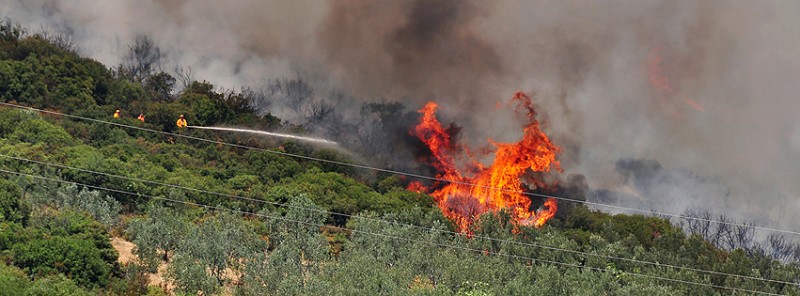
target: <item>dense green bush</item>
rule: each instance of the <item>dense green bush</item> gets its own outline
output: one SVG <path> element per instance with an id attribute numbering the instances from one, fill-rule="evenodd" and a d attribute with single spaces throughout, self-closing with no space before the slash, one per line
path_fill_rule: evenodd
<path id="1" fill-rule="evenodd" d="M 23 271 L 15 267 L 0 263 L 0 295 L 5 296 L 20 295 L 24 295 L 31 283 Z"/>
<path id="2" fill-rule="evenodd" d="M 154 272 L 161 261 L 169 262 L 170 259 L 169 254 L 176 249 L 179 245 L 189 234 L 190 225 L 188 219 L 181 213 L 173 209 L 154 204 L 151 204 L 148 209 L 146 217 L 138 218 L 130 221 L 128 230 L 130 236 L 137 246 L 134 252 L 142 262 L 144 266 Z"/>
<path id="3" fill-rule="evenodd" d="M 29 242 L 16 244 L 12 249 L 14 256 L 14 264 L 25 270 L 30 274 L 38 277 L 53 274 L 57 272 L 67 274 L 79 284 L 85 287 L 106 286 L 110 278 L 111 266 L 103 260 L 101 252 L 92 242 L 75 237 L 54 236 L 49 238 L 35 239 Z"/>
<path id="4" fill-rule="evenodd" d="M 29 296 L 88 296 L 93 294 L 80 287 L 72 280 L 62 275 L 54 275 L 37 280 L 32 282 L 32 285 L 27 290 L 24 295 Z"/>
<path id="5" fill-rule="evenodd" d="M 247 161 L 248 166 L 236 167 L 231 169 L 242 169 L 246 168 L 252 174 L 257 175 L 262 177 L 262 182 L 274 182 L 286 177 L 291 177 L 303 171 L 302 166 L 296 161 L 287 157 L 282 157 L 276 154 L 265 151 L 250 150 L 245 153 L 245 157 Z"/>
<path id="6" fill-rule="evenodd" d="M 91 262 L 99 269 L 94 272 L 104 279 L 109 275 L 102 275 L 100 271 L 112 271 L 111 268 L 116 268 L 118 253 L 113 248 L 107 231 L 108 227 L 94 220 L 88 215 L 67 210 L 55 211 L 44 206 L 37 209 L 38 214 L 31 218 L 28 229 L 30 233 L 25 240 L 19 242 L 11 249 L 30 248 L 32 244 L 40 250 L 46 251 L 55 248 L 78 248 L 77 253 L 94 256 L 95 252 L 103 264 L 99 262 Z M 40 266 L 34 255 L 27 263 L 33 264 L 28 268 L 40 267 L 45 270 L 56 267 L 46 264 Z M 52 246 L 42 242 L 54 237 L 65 238 L 58 244 Z M 13 251 L 14 257 L 21 252 Z M 102 266 L 108 266 L 108 270 Z"/>
<path id="7" fill-rule="evenodd" d="M 51 148 L 73 144 L 74 142 L 73 138 L 62 128 L 56 126 L 42 119 L 33 119 L 19 122 L 15 129 L 8 135 L 8 139 L 14 141 L 36 144 L 42 143 Z"/>
<path id="8" fill-rule="evenodd" d="M 14 245 L 19 242 L 26 240 L 27 233 L 23 226 L 17 223 L 11 222 L 0 222 L 0 251 L 4 251 L 10 249 Z"/>
<path id="9" fill-rule="evenodd" d="M 9 222 L 26 223 L 30 214 L 30 210 L 28 204 L 23 199 L 21 188 L 17 184 L 5 179 L 0 179 L 0 222 Z"/>
<path id="10" fill-rule="evenodd" d="M 726 286 L 798 296 L 798 287 L 722 274 L 731 273 L 796 283 L 800 272 L 797 264 L 783 264 L 758 249 L 722 250 L 699 235 L 687 235 L 666 220 L 638 215 L 611 215 L 576 206 L 541 229 L 516 225 L 504 211 L 477 216 L 470 237 L 452 234 L 454 227 L 433 204 L 431 196 L 403 190 L 401 179 L 341 165 L 285 156 L 284 152 L 336 162 L 351 162 L 347 152 L 291 141 L 175 127 L 175 119 L 185 113 L 190 125 L 231 125 L 305 133 L 312 128 L 301 124 L 281 124 L 281 120 L 263 111 L 255 115 L 248 99 L 254 92 L 219 91 L 209 82 L 184 81 L 186 89 L 175 93 L 176 78 L 147 65 L 128 65 L 111 70 L 97 61 L 81 57 L 39 35 L 28 35 L 14 23 L 0 21 L 0 99 L 115 123 L 212 139 L 211 143 L 90 121 L 0 107 L 0 153 L 77 167 L 85 171 L 53 167 L 0 157 L 1 168 L 45 176 L 53 180 L 5 176 L 0 183 L 0 295 L 88 295 L 86 288 L 99 295 L 165 294 L 157 289 L 145 289 L 146 273 L 169 261 L 168 275 L 178 294 L 215 293 L 227 286 L 243 295 L 359 295 L 363 294 L 482 295 L 620 295 L 643 294 L 670 295 L 730 295 L 735 293 L 708 285 Z M 407 137 L 404 124 L 419 115 L 399 103 L 365 104 L 361 116 L 374 118 L 377 132 Z M 265 96 L 262 105 L 279 97 L 298 107 L 311 98 L 314 90 L 302 80 L 280 80 L 273 86 L 278 96 Z M 134 242 L 138 261 L 122 269 L 117 262 L 118 253 L 111 246 L 109 230 Z M 163 201 L 158 198 L 232 209 L 234 213 Z M 368 141 L 363 145 L 384 154 L 396 148 Z M 274 151 L 248 150 L 225 146 L 224 142 L 263 147 Z M 58 180 L 112 189 L 106 192 L 62 183 Z M 669 277 L 683 282 L 657 281 L 633 274 Z M 134 119 L 140 112 L 146 114 L 145 124 Z M 230 194 L 266 201 L 244 201 Z M 122 118 L 112 118 L 115 109 L 122 109 Z M 308 123 L 318 122 L 325 116 L 307 119 Z M 712 275 L 697 270 L 716 271 Z"/>

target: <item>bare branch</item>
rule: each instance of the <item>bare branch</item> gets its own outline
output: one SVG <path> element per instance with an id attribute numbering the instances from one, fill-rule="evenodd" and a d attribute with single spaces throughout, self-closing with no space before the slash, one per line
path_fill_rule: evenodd
<path id="1" fill-rule="evenodd" d="M 73 53 L 77 53 L 79 48 L 71 33 L 67 30 L 59 29 L 48 28 L 42 27 L 38 35 L 40 36 L 62 50 Z"/>
<path id="2" fill-rule="evenodd" d="M 136 81 L 143 81 L 157 71 L 161 71 L 161 66 L 164 56 L 161 51 L 161 50 L 150 38 L 144 35 L 136 38 L 136 39 L 133 45 L 129 47 L 129 51 L 123 58 L 122 66 L 123 74 Z"/>
<path id="3" fill-rule="evenodd" d="M 175 66 L 174 70 L 175 74 L 175 78 L 180 82 L 181 89 L 180 90 L 182 91 L 188 89 L 191 84 L 194 80 L 192 75 L 192 71 L 191 67 L 186 67 L 186 68 L 178 66 Z"/>

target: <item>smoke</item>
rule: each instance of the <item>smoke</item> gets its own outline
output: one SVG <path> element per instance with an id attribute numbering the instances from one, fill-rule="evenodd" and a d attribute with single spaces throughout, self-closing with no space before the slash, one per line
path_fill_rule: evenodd
<path id="1" fill-rule="evenodd" d="M 355 91 L 358 95 L 408 97 L 419 103 L 432 98 L 446 98 L 455 102 L 471 103 L 478 98 L 489 94 L 481 86 L 503 74 L 503 65 L 493 46 L 481 39 L 473 29 L 484 11 L 479 3 L 446 0 L 418 1 L 335 1 L 321 29 L 321 48 L 326 61 L 342 79 L 348 89 Z"/>
<path id="2" fill-rule="evenodd" d="M 137 36 L 149 35 L 167 56 L 166 70 L 189 65 L 195 78 L 228 88 L 263 85 L 267 79 L 303 77 L 316 91 L 316 99 L 358 113 L 360 102 L 401 101 L 412 111 L 433 98 L 441 104 L 443 122 L 455 121 L 464 128 L 462 134 L 466 143 L 485 143 L 485 139 L 507 140 L 519 138 L 519 123 L 495 106 L 518 90 L 533 92 L 547 131 L 564 150 L 561 161 L 568 174 L 583 174 L 591 188 L 620 193 L 618 200 L 633 197 L 661 210 L 685 206 L 713 208 L 765 222 L 765 226 L 799 229 L 800 222 L 790 218 L 800 205 L 800 121 L 798 117 L 800 85 L 794 81 L 800 76 L 800 35 L 795 33 L 800 24 L 800 3 L 789 1 L 758 2 L 748 1 L 544 1 L 535 3 L 511 1 L 302 1 L 122 0 L 100 1 L 13 0 L 0 3 L 0 10 L 29 28 L 52 27 L 72 33 L 82 53 L 109 65 L 117 65 Z M 655 51 L 660 55 L 659 69 L 674 91 L 665 91 L 648 80 L 648 62 Z M 656 161 L 659 165 L 650 176 L 630 173 L 636 170 L 618 161 Z M 335 89 L 351 93 L 356 101 L 329 99 Z M 688 98 L 702 107 L 703 112 L 686 103 Z M 648 182 L 647 191 L 637 187 Z"/>
<path id="3" fill-rule="evenodd" d="M 730 209 L 733 216 L 742 217 L 743 212 L 732 213 L 738 209 L 731 199 L 729 188 L 716 179 L 704 177 L 685 170 L 664 168 L 658 161 L 642 159 L 624 159 L 617 162 L 615 171 L 622 179 L 622 186 L 615 191 L 599 190 L 589 193 L 599 202 L 604 203 L 609 202 L 626 207 L 641 209 L 646 211 L 650 210 L 658 212 L 681 214 L 688 209 L 707 208 L 708 203 L 711 199 L 718 205 L 714 208 L 725 208 Z"/>
<path id="4" fill-rule="evenodd" d="M 294 73 L 299 69 L 312 66 L 304 62 L 314 47 L 315 32 L 328 7 L 317 1 L 268 1 L 248 0 L 238 1 L 234 4 L 221 1 L 150 0 L 140 1 L 117 0 L 103 1 L 12 0 L 0 2 L 0 8 L 5 14 L 29 28 L 59 28 L 71 33 L 79 45 L 81 54 L 94 58 L 110 66 L 117 65 L 138 36 L 147 35 L 167 56 L 165 71 L 172 70 L 173 66 L 190 66 L 195 79 L 212 81 L 215 85 L 231 88 L 256 85 L 265 79 L 283 77 Z"/>

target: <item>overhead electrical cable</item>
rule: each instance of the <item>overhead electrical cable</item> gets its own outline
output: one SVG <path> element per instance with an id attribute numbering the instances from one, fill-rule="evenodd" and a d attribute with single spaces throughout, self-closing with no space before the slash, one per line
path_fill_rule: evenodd
<path id="1" fill-rule="evenodd" d="M 751 227 L 755 229 L 760 230 L 784 233 L 796 235 L 800 235 L 800 231 L 788 230 L 734 222 L 716 220 L 708 218 L 696 217 L 678 214 L 655 211 L 586 201 L 548 194 L 515 191 L 506 189 L 460 181 L 453 181 L 440 178 L 358 164 L 290 153 L 245 145 L 224 142 L 210 139 L 175 133 L 162 131 L 119 123 L 47 110 L 3 102 L 0 102 L 0 105 L 29 110 L 83 120 L 107 124 L 127 128 L 151 132 L 171 136 L 178 137 L 232 147 L 237 148 L 260 151 L 296 158 L 362 169 L 370 170 L 392 174 L 433 181 L 442 182 L 519 194 L 536 197 L 549 198 L 567 202 L 571 202 L 600 207 L 636 212 L 645 214 L 699 221 L 741 227 Z"/>
<path id="2" fill-rule="evenodd" d="M 415 228 L 426 231 L 434 231 L 447 234 L 460 236 L 465 234 L 457 232 L 404 223 L 337 212 L 292 205 L 235 195 L 172 184 L 125 176 L 118 175 L 53 163 L 46 162 L 13 156 L 0 153 L 0 157 L 19 161 L 23 161 L 58 168 L 67 169 L 126 180 L 146 183 L 219 196 L 277 206 L 300 209 L 322 213 L 328 215 L 332 215 L 384 223 L 391 225 Z M 636 259 L 612 256 L 561 248 L 534 243 L 521 242 L 512 240 L 495 238 L 486 236 L 474 235 L 469 236 L 474 239 L 481 239 L 495 242 L 506 243 L 549 250 L 607 259 L 610 260 L 616 260 L 662 267 L 671 268 L 715 275 L 720 275 L 773 283 L 792 285 L 800 285 L 796 283 L 731 273 L 722 272 L 669 264 Z"/>
<path id="3" fill-rule="evenodd" d="M 217 210 L 223 210 L 242 214 L 303 224 L 316 227 L 322 227 L 327 225 L 291 219 L 284 217 L 251 212 L 193 202 L 174 199 L 158 196 L 144 194 L 75 182 L 42 176 L 38 175 L 0 169 L 0 172 L 10 174 L 75 185 L 100 190 L 135 196 L 148 197 L 146 198 L 157 199 L 194 206 Z M 415 242 L 427 244 L 432 246 L 472 252 L 480 254 L 488 254 L 517 259 L 527 260 L 533 263 L 540 262 L 601 272 L 608 272 L 605 269 L 563 262 L 555 260 L 549 260 L 492 251 L 477 249 L 434 242 L 419 240 L 396 236 L 353 229 L 346 229 L 352 233 L 357 233 L 410 242 Z M 767 295 L 781 295 L 774 293 L 697 282 L 645 274 L 630 272 L 621 272 L 625 274 L 649 279 L 660 280 L 683 284 L 701 286 L 719 289 Z"/>

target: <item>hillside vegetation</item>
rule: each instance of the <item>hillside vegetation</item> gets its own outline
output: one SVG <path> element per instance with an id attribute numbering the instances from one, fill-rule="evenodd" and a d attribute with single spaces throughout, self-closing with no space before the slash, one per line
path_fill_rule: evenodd
<path id="1" fill-rule="evenodd" d="M 4 102 L 99 120 L 94 121 L 10 107 L 0 108 L 0 236 L 0 295 L 191 295 L 195 294 L 276 295 L 741 295 L 755 292 L 800 295 L 800 265 L 794 260 L 778 260 L 759 249 L 720 248 L 699 235 L 689 235 L 666 219 L 636 215 L 609 215 L 576 205 L 541 229 L 515 226 L 506 212 L 480 216 L 469 237 L 453 233 L 453 227 L 432 204 L 432 197 L 402 189 L 400 177 L 291 156 L 295 155 L 353 163 L 345 152 L 296 142 L 175 128 L 175 121 L 181 113 L 194 125 L 234 125 L 260 129 L 304 131 L 269 114 L 257 114 L 250 104 L 254 101 L 246 92 L 218 91 L 210 82 L 182 81 L 143 62 L 111 67 L 76 54 L 69 43 L 29 34 L 8 20 L 0 25 L 0 98 Z M 134 242 L 135 261 L 120 265 L 117 252 L 111 245 L 112 235 Z M 149 275 L 166 265 L 163 275 L 169 286 L 149 286 Z M 260 149 L 237 148 L 222 143 L 233 143 Z M 146 114 L 146 124 L 135 119 L 139 113 Z M 111 117 L 116 109 L 121 109 L 121 119 Z M 210 139 L 202 142 L 179 135 Z M 144 128 L 135 129 L 102 121 Z"/>

